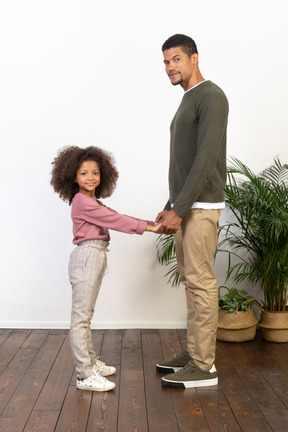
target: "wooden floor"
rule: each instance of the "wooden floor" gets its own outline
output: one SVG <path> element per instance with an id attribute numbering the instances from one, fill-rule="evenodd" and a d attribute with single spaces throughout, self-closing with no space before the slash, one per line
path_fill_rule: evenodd
<path id="1" fill-rule="evenodd" d="M 67 432 L 71 431 L 90 432 L 214 432 L 222 431 L 230 432 L 283 432 L 288 431 L 288 344 L 276 344 L 263 341 L 258 335 L 253 342 L 238 344 L 217 342 L 217 356 L 216 363 L 219 379 L 219 386 L 199 389 L 169 389 L 161 387 L 161 375 L 155 372 L 155 363 L 163 358 L 168 359 L 185 348 L 185 330 L 93 330 L 94 344 L 104 362 L 117 366 L 117 374 L 112 378 L 117 384 L 115 390 L 105 393 L 76 390 L 75 374 L 70 352 L 68 330 L 0 330 L 0 432 Z"/>

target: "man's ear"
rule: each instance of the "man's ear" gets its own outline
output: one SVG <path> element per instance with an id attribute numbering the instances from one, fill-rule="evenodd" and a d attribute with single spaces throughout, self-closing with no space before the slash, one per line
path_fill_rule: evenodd
<path id="1" fill-rule="evenodd" d="M 194 53 L 191 57 L 192 64 L 194 65 L 198 64 L 199 57 L 197 53 Z"/>

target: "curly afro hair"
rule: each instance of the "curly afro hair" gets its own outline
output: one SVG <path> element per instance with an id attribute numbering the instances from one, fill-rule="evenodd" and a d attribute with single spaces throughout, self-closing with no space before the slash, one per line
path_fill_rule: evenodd
<path id="1" fill-rule="evenodd" d="M 90 161 L 96 161 L 100 169 L 101 179 L 100 185 L 95 189 L 95 198 L 105 198 L 111 196 L 116 186 L 116 183 L 119 175 L 114 163 L 114 158 L 110 153 L 97 147 L 91 146 L 85 148 L 81 148 L 77 146 L 69 146 L 60 149 L 57 156 L 52 163 L 53 167 L 51 173 L 52 178 L 50 182 L 56 193 L 58 193 L 60 197 L 71 205 L 74 195 L 79 192 L 79 187 L 75 180 L 77 171 L 83 162 Z"/>

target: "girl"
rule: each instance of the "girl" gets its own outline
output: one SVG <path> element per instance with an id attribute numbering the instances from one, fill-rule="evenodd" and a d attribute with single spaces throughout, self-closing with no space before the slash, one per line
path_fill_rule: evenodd
<path id="1" fill-rule="evenodd" d="M 76 388 L 98 391 L 107 391 L 115 388 L 115 384 L 104 377 L 114 374 L 116 370 L 113 366 L 108 366 L 97 358 L 92 346 L 90 325 L 100 287 L 107 265 L 107 249 L 110 238 L 108 228 L 131 234 L 141 234 L 145 231 L 159 232 L 160 225 L 154 225 L 150 222 L 120 214 L 102 204 L 98 199 L 110 196 L 115 189 L 118 173 L 111 154 L 99 148 L 91 146 L 83 149 L 76 146 L 70 146 L 61 150 L 53 162 L 51 185 L 61 198 L 72 206 L 71 214 L 73 223 L 73 243 L 78 246 L 70 254 L 69 271 L 69 277 L 72 288 L 72 306 L 70 330 L 70 343 L 77 374 Z"/>

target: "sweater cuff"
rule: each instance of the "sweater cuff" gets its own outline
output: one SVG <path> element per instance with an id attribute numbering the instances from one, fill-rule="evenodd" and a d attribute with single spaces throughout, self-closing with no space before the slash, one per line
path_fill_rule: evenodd
<path id="1" fill-rule="evenodd" d="M 148 224 L 148 222 L 140 220 L 138 223 L 136 230 L 136 233 L 141 235 L 142 234 L 143 234 L 146 229 L 146 228 Z"/>

